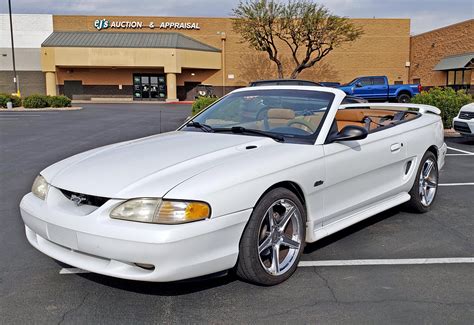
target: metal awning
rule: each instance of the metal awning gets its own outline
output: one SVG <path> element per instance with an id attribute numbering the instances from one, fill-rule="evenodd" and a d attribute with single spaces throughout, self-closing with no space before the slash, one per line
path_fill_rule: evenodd
<path id="1" fill-rule="evenodd" d="M 78 47 L 101 48 L 170 48 L 191 50 L 211 52 L 220 52 L 220 49 L 208 45 L 185 35 L 178 33 L 123 32 L 122 33 L 114 32 L 54 32 L 42 43 L 42 47 Z"/>
<path id="2" fill-rule="evenodd" d="M 442 59 L 439 62 L 434 68 L 433 70 L 438 71 L 450 70 L 461 69 L 467 68 L 474 59 L 474 52 L 472 53 L 468 53 L 459 55 L 449 56 Z"/>

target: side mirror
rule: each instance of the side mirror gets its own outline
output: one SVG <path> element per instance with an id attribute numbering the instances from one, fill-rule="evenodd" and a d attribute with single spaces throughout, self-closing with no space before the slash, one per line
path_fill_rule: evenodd
<path id="1" fill-rule="evenodd" d="M 361 82 L 357 82 L 356 81 L 355 86 L 359 88 L 364 86 L 362 84 Z"/>
<path id="2" fill-rule="evenodd" d="M 368 135 L 368 131 L 364 128 L 359 126 L 351 125 L 347 125 L 349 126 L 346 126 L 340 131 L 336 134 L 335 134 L 329 139 L 329 143 L 341 141 L 348 141 L 365 139 Z"/>

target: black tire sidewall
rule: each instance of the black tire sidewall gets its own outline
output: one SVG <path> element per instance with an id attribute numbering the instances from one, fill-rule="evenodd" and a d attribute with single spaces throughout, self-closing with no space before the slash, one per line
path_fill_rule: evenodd
<path id="1" fill-rule="evenodd" d="M 402 103 L 407 103 L 409 102 L 411 97 L 410 96 L 410 95 L 403 93 L 405 94 L 399 94 L 401 95 L 397 96 L 397 102 Z M 405 101 L 400 100 L 403 98 L 407 98 L 407 100 Z"/>
<path id="2" fill-rule="evenodd" d="M 306 219 L 306 210 L 298 197 L 291 191 L 285 188 L 277 188 L 270 191 L 263 196 L 256 205 L 242 236 L 239 246 L 239 259 L 237 263 L 237 274 L 250 282 L 262 285 L 274 285 L 282 282 L 289 278 L 295 271 L 304 248 L 305 241 Z M 301 236 L 301 248 L 292 266 L 283 274 L 276 276 L 269 274 L 263 267 L 260 262 L 258 251 L 258 245 L 260 226 L 266 212 L 271 205 L 281 199 L 286 199 L 290 200 L 296 205 L 300 212 Z"/>

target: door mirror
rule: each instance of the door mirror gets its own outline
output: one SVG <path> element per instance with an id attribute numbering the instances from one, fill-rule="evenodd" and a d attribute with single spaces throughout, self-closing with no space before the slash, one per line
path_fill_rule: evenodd
<path id="1" fill-rule="evenodd" d="M 359 126 L 353 125 L 347 125 L 349 126 L 345 126 L 342 130 L 330 137 L 329 142 L 329 143 L 343 141 L 348 141 L 365 139 L 368 135 L 368 131 L 364 128 Z"/>
<path id="2" fill-rule="evenodd" d="M 359 88 L 359 87 L 363 87 L 362 83 L 361 82 L 357 82 L 356 81 L 355 86 Z"/>

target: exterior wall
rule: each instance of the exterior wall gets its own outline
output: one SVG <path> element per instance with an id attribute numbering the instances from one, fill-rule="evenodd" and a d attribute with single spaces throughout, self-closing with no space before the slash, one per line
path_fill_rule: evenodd
<path id="1" fill-rule="evenodd" d="M 57 67 L 114 67 L 118 68 L 147 67 L 153 68 L 162 67 L 164 68 L 165 73 L 181 73 L 181 68 L 195 68 L 214 69 L 219 70 L 221 67 L 221 55 L 217 52 L 196 51 L 179 49 L 151 48 L 84 48 L 62 47 L 51 48 L 49 47 L 43 47 L 41 57 L 43 71 L 55 71 Z"/>
<path id="2" fill-rule="evenodd" d="M 41 71 L 40 56 L 41 43 L 53 32 L 53 20 L 52 15 L 37 14 L 29 15 L 13 15 L 13 27 L 15 47 L 15 55 L 16 67 L 21 94 L 26 96 L 35 93 L 45 93 L 45 79 L 44 75 Z M 0 14 L 0 93 L 11 93 L 15 91 L 13 81 L 14 76 L 13 71 L 10 31 L 9 15 L 5 14 Z"/>
<path id="3" fill-rule="evenodd" d="M 45 77 L 43 72 L 39 71 L 17 71 L 18 78 L 19 82 L 19 86 L 21 91 L 21 96 L 27 96 L 33 94 L 45 94 Z M 12 81 L 14 76 L 12 71 L 0 71 L 0 93 L 14 93 L 15 91 L 14 83 Z"/>
<path id="4" fill-rule="evenodd" d="M 411 48 L 410 59 L 411 63 L 410 74 L 410 80 L 416 79 L 420 79 L 422 86 L 442 86 L 446 85 L 446 72 L 442 71 L 434 71 L 433 69 L 442 58 L 452 55 L 474 52 L 474 19 L 452 25 L 411 37 Z M 474 83 L 471 79 L 471 85 Z"/>
<path id="5" fill-rule="evenodd" d="M 178 32 L 217 48 L 223 49 L 222 33 L 225 33 L 225 49 L 222 53 L 225 57 L 225 65 L 223 70 L 202 74 L 198 81 L 220 87 L 224 86 L 232 88 L 238 86 L 245 86 L 250 80 L 275 77 L 275 69 L 262 53 L 257 53 L 241 42 L 240 36 L 232 31 L 232 20 L 227 18 L 161 17 L 109 16 L 105 17 L 93 16 L 53 16 L 54 30 L 59 31 L 85 31 L 102 33 L 122 31 L 131 32 Z M 300 77 L 311 80 L 318 80 L 346 82 L 359 75 L 387 75 L 390 81 L 408 81 L 408 71 L 404 64 L 409 61 L 410 31 L 410 19 L 353 19 L 354 23 L 362 27 L 365 33 L 359 40 L 351 44 L 335 50 L 318 66 L 304 72 Z M 111 21 L 142 21 L 144 27 L 140 29 L 103 29 L 99 31 L 94 27 L 95 20 L 104 18 Z M 151 29 L 147 27 L 151 21 L 157 27 L 162 22 L 195 22 L 199 24 L 200 30 L 164 30 L 157 28 Z M 177 75 L 179 86 L 180 82 L 197 80 L 197 72 L 194 77 Z M 284 54 L 289 58 L 289 51 Z"/>

